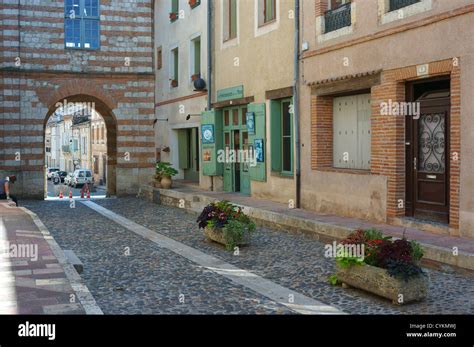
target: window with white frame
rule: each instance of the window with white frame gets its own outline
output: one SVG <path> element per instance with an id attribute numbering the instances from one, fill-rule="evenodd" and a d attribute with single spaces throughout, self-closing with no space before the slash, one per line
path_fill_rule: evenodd
<path id="1" fill-rule="evenodd" d="M 223 0 L 223 37 L 224 41 L 232 40 L 237 37 L 237 12 L 238 0 Z"/>
<path id="2" fill-rule="evenodd" d="M 191 63 L 191 79 L 193 80 L 196 78 L 200 77 L 201 73 L 201 37 L 199 36 L 191 40 L 191 55 L 190 59 Z"/>
<path id="3" fill-rule="evenodd" d="M 276 19 L 276 0 L 258 0 L 258 22 L 259 26 L 260 26 L 273 21 Z"/>
<path id="4" fill-rule="evenodd" d="M 340 168 L 366 170 L 370 170 L 371 140 L 371 103 L 370 94 L 360 94 L 349 96 L 333 98 L 333 167 Z"/>

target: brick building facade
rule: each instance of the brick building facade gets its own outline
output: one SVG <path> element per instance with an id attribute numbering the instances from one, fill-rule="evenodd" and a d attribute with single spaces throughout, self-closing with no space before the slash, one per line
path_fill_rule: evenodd
<path id="1" fill-rule="evenodd" d="M 15 174 L 19 177 L 15 188 L 17 195 L 42 198 L 44 194 L 44 168 L 45 162 L 44 143 L 45 125 L 49 117 L 60 104 L 71 102 L 91 102 L 104 119 L 107 127 L 107 174 L 108 193 L 120 195 L 136 193 L 140 185 L 148 181 L 152 174 L 155 160 L 153 123 L 154 117 L 153 33 L 153 0 L 102 0 L 88 3 L 98 3 L 97 7 L 88 12 L 82 0 L 48 1 L 34 2 L 21 0 L 17 1 L 2 1 L 0 7 L 2 42 L 0 48 L 2 58 L 0 68 L 2 109 L 0 119 L 0 176 Z M 83 10 L 71 15 L 65 6 L 76 6 Z M 65 23 L 70 20 L 78 24 L 77 29 L 65 29 Z M 85 39 L 95 36 L 98 40 L 95 44 L 83 43 Z M 88 22 L 85 13 L 100 12 Z"/>
<path id="2" fill-rule="evenodd" d="M 304 3 L 304 11 L 316 14 L 305 19 L 305 36 L 301 39 L 308 42 L 310 49 L 304 53 L 303 82 L 301 104 L 303 141 L 302 156 L 312 160 L 302 163 L 302 207 L 317 211 L 417 227 L 438 233 L 474 237 L 473 193 L 472 156 L 474 123 L 469 114 L 474 102 L 465 96 L 472 88 L 474 65 L 469 37 L 473 35 L 474 6 L 471 1 L 458 0 L 454 1 L 423 0 L 410 2 L 377 0 L 361 1 L 337 1 L 317 0 Z M 384 105 L 419 107 L 418 113 L 404 114 L 384 111 Z M 360 99 L 370 106 L 361 108 Z"/>

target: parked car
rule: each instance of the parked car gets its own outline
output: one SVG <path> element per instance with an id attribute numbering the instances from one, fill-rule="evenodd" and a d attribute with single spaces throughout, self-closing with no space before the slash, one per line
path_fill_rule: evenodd
<path id="1" fill-rule="evenodd" d="M 56 172 L 60 171 L 60 169 L 58 168 L 48 168 L 47 171 L 47 179 L 50 180 L 51 180 L 53 174 Z"/>
<path id="2" fill-rule="evenodd" d="M 93 177 L 92 172 L 91 170 L 83 169 L 78 169 L 73 173 L 71 186 L 75 188 L 79 186 L 83 186 L 86 183 L 90 183 L 88 184 L 93 185 L 94 180 Z"/>
<path id="3" fill-rule="evenodd" d="M 67 172 L 63 171 L 57 171 L 53 173 L 53 177 L 55 176 L 59 176 L 61 183 L 64 183 L 65 182 L 65 178 L 68 174 Z"/>
<path id="4" fill-rule="evenodd" d="M 73 174 L 73 172 L 69 172 L 71 173 L 68 173 L 64 179 L 64 184 L 68 186 L 71 186 Z"/>

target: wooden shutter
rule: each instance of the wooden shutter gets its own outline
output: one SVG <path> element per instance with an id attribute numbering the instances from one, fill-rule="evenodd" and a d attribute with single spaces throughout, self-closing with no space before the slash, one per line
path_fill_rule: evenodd
<path id="1" fill-rule="evenodd" d="M 271 100 L 270 103 L 270 142 L 271 166 L 271 170 L 277 172 L 281 172 L 282 168 L 282 140 L 281 117 L 281 104 L 279 101 Z"/>
<path id="2" fill-rule="evenodd" d="M 230 23 L 230 29 L 229 38 L 236 38 L 237 36 L 237 0 L 230 0 L 230 19 L 229 17 Z"/>
<path id="3" fill-rule="evenodd" d="M 182 169 L 188 169 L 189 167 L 189 148 L 188 133 L 187 129 L 181 129 L 179 130 L 178 131 L 178 144 L 179 164 L 179 168 Z"/>
<path id="4" fill-rule="evenodd" d="M 211 110 L 209 111 L 205 111 L 201 113 L 201 132 L 203 127 L 206 126 L 212 125 L 214 130 L 214 143 L 204 143 L 201 133 L 201 139 L 202 145 L 201 156 L 203 172 L 203 175 L 210 176 L 217 176 L 223 174 L 223 163 L 219 163 L 217 160 L 218 151 L 223 149 L 222 110 Z M 210 160 L 206 160 L 208 155 Z"/>
<path id="5" fill-rule="evenodd" d="M 255 147 L 255 139 L 262 139 L 263 143 L 263 162 L 258 162 L 256 166 L 250 166 L 249 168 L 250 176 L 251 180 L 258 181 L 266 181 L 266 163 L 267 159 L 266 140 L 266 126 L 265 115 L 266 117 L 265 109 L 266 105 L 264 103 L 260 104 L 248 104 L 248 112 L 253 112 L 255 119 L 255 134 L 249 136 L 249 143 Z"/>

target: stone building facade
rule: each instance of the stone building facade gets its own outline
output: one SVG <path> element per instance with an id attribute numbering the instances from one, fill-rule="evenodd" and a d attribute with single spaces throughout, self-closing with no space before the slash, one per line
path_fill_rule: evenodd
<path id="1" fill-rule="evenodd" d="M 120 195 L 136 193 L 141 185 L 151 177 L 155 160 L 153 121 L 154 116 L 153 33 L 153 0 L 48 1 L 34 2 L 21 0 L 17 1 L 2 1 L 0 8 L 2 39 L 0 49 L 2 58 L 0 68 L 2 113 L 0 117 L 0 176 L 15 174 L 19 177 L 15 188 L 17 195 L 40 198 L 44 197 L 45 135 L 45 126 L 48 119 L 59 105 L 71 102 L 90 102 L 103 117 L 107 128 L 107 185 L 108 193 Z"/>
<path id="2" fill-rule="evenodd" d="M 469 96 L 473 88 L 474 62 L 471 43 L 474 32 L 474 4 L 469 0 L 430 0 L 408 1 L 369 0 L 339 1 L 317 0 L 303 2 L 304 19 L 302 40 L 309 48 L 302 56 L 301 117 L 302 147 L 302 207 L 322 212 L 416 227 L 439 233 L 474 237 L 474 210 L 473 139 L 474 123 L 470 115 L 474 101 Z"/>

